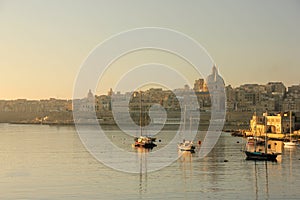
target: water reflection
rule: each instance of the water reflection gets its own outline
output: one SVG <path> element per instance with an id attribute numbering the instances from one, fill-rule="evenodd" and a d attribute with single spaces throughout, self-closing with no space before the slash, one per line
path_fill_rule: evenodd
<path id="1" fill-rule="evenodd" d="M 268 169 L 268 164 L 269 163 L 265 162 L 265 166 L 266 180 L 265 189 L 266 187 L 265 191 L 266 190 L 267 199 L 269 199 L 269 184 Z"/>
<path id="2" fill-rule="evenodd" d="M 288 146 L 287 148 L 285 147 L 284 151 L 285 157 L 288 157 L 289 168 L 288 173 L 289 171 L 288 175 L 289 173 L 289 178 L 292 178 L 293 174 L 293 157 L 296 152 L 297 148 L 294 146 Z"/>
<path id="3" fill-rule="evenodd" d="M 147 170 L 147 160 L 148 154 L 151 149 L 147 149 L 139 147 L 136 147 L 135 150 L 137 151 L 137 155 L 140 166 L 139 179 L 139 193 L 142 194 L 147 192 L 147 177 L 148 179 Z"/>
<path id="4" fill-rule="evenodd" d="M 226 156 L 225 153 L 224 148 L 225 150 L 227 145 L 225 142 L 224 138 L 221 137 L 218 141 L 216 145 L 208 155 L 200 161 L 202 167 L 199 169 L 203 172 L 206 173 L 207 178 L 212 185 L 212 190 L 216 190 L 218 189 L 216 186 L 220 178 L 224 173 L 224 160 Z"/>
<path id="5" fill-rule="evenodd" d="M 257 164 L 255 160 L 254 163 L 255 161 L 254 170 L 254 176 L 255 174 L 254 178 L 255 188 L 254 186 L 255 192 L 254 190 L 255 194 L 255 199 L 258 199 L 258 184 L 257 175 L 258 177 L 257 172 Z"/>
<path id="6" fill-rule="evenodd" d="M 179 157 L 178 161 L 180 169 L 180 170 L 182 173 L 182 182 L 184 186 L 184 190 L 185 192 L 190 191 L 193 189 L 189 187 L 193 186 L 192 185 L 193 169 L 193 162 L 192 153 L 188 151 L 178 151 L 178 155 Z"/>
<path id="7" fill-rule="evenodd" d="M 254 187 L 255 199 L 264 199 L 259 196 L 261 193 L 262 195 L 265 194 L 265 199 L 269 199 L 269 182 L 268 167 L 268 163 L 267 161 L 261 162 L 254 161 L 253 170 L 255 171 L 253 172 L 254 178 Z M 263 184 L 264 181 L 265 183 L 264 191 L 258 186 L 262 186 Z M 264 176 L 260 174 L 264 172 Z M 264 179 L 266 180 L 263 180 Z"/>
<path id="8" fill-rule="evenodd" d="M 131 140 L 125 140 L 124 148 L 132 152 L 136 152 L 134 162 L 139 166 L 139 173 L 133 174 L 119 172 L 105 166 L 91 156 L 85 149 L 73 128 L 67 127 L 60 127 L 58 131 L 56 127 L 40 126 L 0 125 L 0 159 L 1 163 L 0 172 L 1 179 L 0 186 L 0 199 L 42 199 L 46 197 L 52 199 L 173 199 L 299 199 L 300 193 L 300 148 L 283 149 L 282 162 L 249 162 L 245 160 L 245 155 L 241 150 L 245 145 L 240 138 L 231 137 L 230 134 L 223 134 L 212 152 L 206 157 L 202 159 L 197 159 L 197 154 L 193 155 L 188 152 L 178 152 L 183 154 L 176 162 L 163 169 L 150 173 L 151 165 L 161 161 L 166 157 L 170 157 L 174 154 L 178 155 L 177 149 L 166 153 L 153 162 L 151 158 L 151 153 L 144 149 L 131 149 Z M 123 143 L 122 136 L 118 131 L 112 130 L 107 134 L 116 142 Z M 163 145 L 174 136 L 170 132 L 164 132 L 162 140 Z M 122 165 L 126 165 L 121 158 L 112 160 Z M 224 163 L 225 159 L 229 161 Z"/>

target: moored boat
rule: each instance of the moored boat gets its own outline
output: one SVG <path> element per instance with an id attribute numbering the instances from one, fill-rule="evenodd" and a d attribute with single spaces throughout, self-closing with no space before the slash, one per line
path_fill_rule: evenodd
<path id="1" fill-rule="evenodd" d="M 264 143 L 264 151 L 259 149 L 257 152 L 257 142 L 258 142 L 256 134 L 256 127 L 255 125 L 254 132 L 254 139 L 253 137 L 254 146 L 253 151 L 247 150 L 244 151 L 246 155 L 246 159 L 249 160 L 268 161 L 277 161 L 276 159 L 279 154 L 280 156 L 280 153 L 272 152 L 268 152 L 268 138 L 266 128 L 267 130 L 267 117 L 266 119 L 267 114 L 266 112 L 266 114 L 263 120 L 264 120 L 264 136 L 265 134 Z"/>
<path id="2" fill-rule="evenodd" d="M 284 146 L 287 147 L 293 147 L 298 146 L 298 141 L 296 140 L 292 140 L 292 112 L 290 111 L 289 117 L 290 115 L 290 120 L 289 129 L 290 127 L 289 139 L 288 141 L 284 141 Z"/>
<path id="3" fill-rule="evenodd" d="M 195 151 L 195 147 L 192 141 L 183 141 L 183 142 L 178 144 L 178 149 L 181 151 L 188 151 L 193 152 Z"/>
<path id="4" fill-rule="evenodd" d="M 157 146 L 154 142 L 156 141 L 156 138 L 148 136 L 143 136 L 142 127 L 142 94 L 140 91 L 140 136 L 134 138 L 134 144 L 132 144 L 132 147 L 137 147 L 151 149 Z"/>
<path id="5" fill-rule="evenodd" d="M 154 143 L 156 140 L 156 138 L 154 138 L 147 136 L 139 136 L 141 137 L 137 137 L 133 140 L 136 142 L 132 145 L 135 147 L 151 148 L 158 146 Z"/>
<path id="6" fill-rule="evenodd" d="M 297 140 L 293 140 L 285 142 L 284 141 L 284 146 L 287 147 L 292 147 L 299 146 L 299 144 Z"/>
<path id="7" fill-rule="evenodd" d="M 247 155 L 246 159 L 249 160 L 254 160 L 271 161 L 277 161 L 277 159 L 276 159 L 279 154 L 280 153 L 273 153 L 257 152 L 245 151 L 246 157 Z"/>

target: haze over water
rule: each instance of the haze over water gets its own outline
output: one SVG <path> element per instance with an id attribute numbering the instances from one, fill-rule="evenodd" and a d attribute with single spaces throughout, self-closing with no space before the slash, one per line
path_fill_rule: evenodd
<path id="1" fill-rule="evenodd" d="M 244 154 L 240 151 L 244 144 L 243 139 L 232 137 L 227 133 L 222 134 L 217 144 L 209 155 L 201 160 L 196 160 L 192 154 L 186 154 L 166 168 L 154 172 L 141 174 L 132 174 L 116 171 L 105 166 L 95 159 L 86 151 L 79 138 L 74 127 L 68 126 L 22 125 L 0 124 L 0 177 L 1 199 L 138 199 L 142 198 L 157 199 L 175 198 L 196 199 L 205 199 L 210 198 L 219 199 L 296 199 L 300 194 L 299 190 L 300 180 L 300 148 L 284 149 L 283 154 L 277 163 L 271 162 L 262 162 L 246 161 Z M 106 131 L 107 136 L 111 135 L 112 141 L 118 145 L 130 148 L 131 140 L 122 138 L 121 133 L 115 130 Z M 147 168 L 147 153 L 137 153 L 137 159 L 143 159 L 141 168 Z M 164 131 L 162 140 L 158 147 L 172 137 L 172 131 Z"/>

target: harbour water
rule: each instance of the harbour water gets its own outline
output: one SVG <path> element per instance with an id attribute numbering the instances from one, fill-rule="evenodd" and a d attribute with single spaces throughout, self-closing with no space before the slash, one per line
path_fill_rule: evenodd
<path id="1" fill-rule="evenodd" d="M 184 153 L 182 157 L 168 166 L 158 171 L 134 174 L 116 171 L 102 164 L 90 155 L 83 145 L 74 127 L 68 126 L 26 125 L 0 124 L 0 199 L 142 199 L 255 199 L 300 199 L 300 148 L 285 148 L 277 162 L 263 162 L 247 161 L 242 151 L 245 141 L 241 138 L 232 137 L 227 133 L 223 133 L 215 147 L 205 158 L 198 160 L 191 153 Z M 126 138 L 120 139 L 121 132 L 115 130 L 105 131 L 116 142 L 129 148 L 132 141 Z M 172 136 L 172 131 L 166 131 L 160 134 L 162 143 Z M 141 159 L 147 160 L 147 153 L 137 152 Z"/>

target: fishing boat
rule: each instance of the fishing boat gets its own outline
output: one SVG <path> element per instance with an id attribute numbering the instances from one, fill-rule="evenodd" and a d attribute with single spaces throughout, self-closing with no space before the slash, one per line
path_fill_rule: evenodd
<path id="1" fill-rule="evenodd" d="M 156 138 L 148 136 L 143 136 L 142 125 L 142 94 L 140 91 L 140 136 L 134 138 L 134 144 L 131 145 L 134 147 L 139 147 L 144 148 L 151 149 L 157 146 L 154 142 L 156 141 Z"/>
<path id="2" fill-rule="evenodd" d="M 277 161 L 277 156 L 280 154 L 276 153 L 271 153 L 259 152 L 261 151 L 257 152 L 255 151 L 253 152 L 249 151 L 245 151 L 245 153 L 247 157 L 246 159 L 249 160 L 254 160 L 271 161 Z"/>
<path id="3" fill-rule="evenodd" d="M 253 151 L 247 150 L 244 151 L 246 155 L 246 159 L 249 160 L 253 160 L 270 161 L 276 161 L 278 155 L 280 155 L 280 153 L 272 152 L 268 152 L 267 137 L 266 135 L 265 140 L 265 146 L 264 151 L 262 150 L 256 150 L 256 143 Z"/>
<path id="4" fill-rule="evenodd" d="M 266 116 L 265 119 L 265 140 L 264 138 L 265 144 L 264 150 L 263 152 L 260 148 L 257 152 L 256 144 L 257 146 L 257 141 L 258 140 L 254 139 L 254 146 L 253 151 L 247 150 L 244 151 L 246 155 L 246 159 L 249 160 L 267 161 L 277 161 L 276 159 L 279 154 L 280 156 L 280 153 L 272 152 L 268 152 L 268 140 L 266 128 L 267 126 L 267 118 Z M 256 132 L 255 130 L 254 138 L 256 138 Z M 267 114 L 265 115 L 267 116 Z"/>
<path id="5" fill-rule="evenodd" d="M 289 122 L 290 120 L 289 129 L 290 129 L 289 134 L 289 140 L 284 142 L 284 146 L 287 147 L 294 147 L 299 145 L 297 140 L 292 140 L 292 113 L 291 110 L 289 115 L 290 119 Z"/>
<path id="6" fill-rule="evenodd" d="M 192 141 L 186 141 L 184 140 L 183 142 L 178 144 L 178 149 L 181 151 L 188 151 L 193 152 L 195 151 L 195 147 Z"/>
<path id="7" fill-rule="evenodd" d="M 138 137 L 135 137 L 134 139 L 135 143 L 133 144 L 135 148 L 136 147 L 148 148 L 152 148 L 156 146 L 158 146 L 154 143 L 156 140 L 156 138 L 154 138 L 147 136 L 142 136 Z"/>

